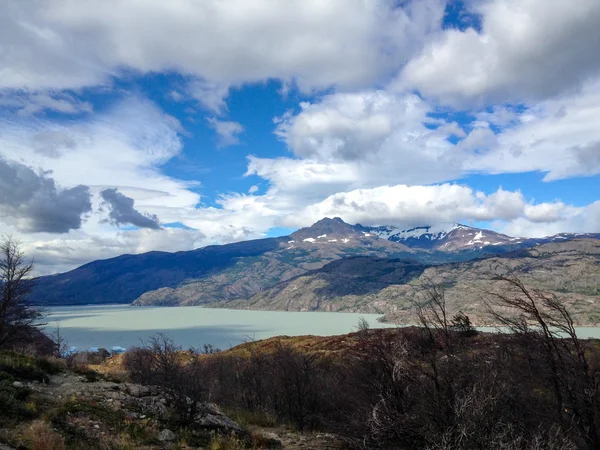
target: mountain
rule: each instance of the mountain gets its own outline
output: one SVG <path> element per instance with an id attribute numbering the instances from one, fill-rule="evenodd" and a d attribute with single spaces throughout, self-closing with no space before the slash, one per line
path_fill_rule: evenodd
<path id="1" fill-rule="evenodd" d="M 445 252 L 451 252 L 482 249 L 495 246 L 517 248 L 528 248 L 539 244 L 585 238 L 600 239 L 600 234 L 582 233 L 563 233 L 552 236 L 537 238 L 531 238 L 513 237 L 490 230 L 481 229 L 461 224 L 455 223 L 453 224 L 440 224 L 432 226 L 421 226 L 408 229 L 400 229 L 392 226 L 370 227 L 360 227 L 365 231 L 387 240 L 404 244 L 414 249 L 435 250 Z"/>
<path id="2" fill-rule="evenodd" d="M 254 240 L 173 253 L 153 252 L 137 255 L 128 255 L 92 262 L 66 273 L 37 278 L 31 297 L 34 303 L 46 305 L 107 304 L 164 305 L 227 305 L 242 307 L 250 298 L 257 308 L 270 307 L 295 309 L 295 305 L 274 303 L 267 299 L 258 301 L 260 296 L 283 288 L 282 284 L 322 269 L 330 280 L 328 286 L 338 286 L 339 282 L 353 288 L 365 301 L 360 310 L 378 310 L 377 301 L 367 306 L 371 298 L 359 289 L 381 290 L 385 283 L 410 282 L 409 278 L 433 265 L 470 260 L 511 253 L 519 249 L 538 245 L 542 242 L 571 242 L 577 235 L 560 235 L 539 240 L 513 238 L 487 230 L 482 230 L 458 224 L 445 227 L 422 227 L 409 230 L 401 230 L 391 227 L 370 227 L 348 224 L 339 218 L 325 218 L 288 236 Z M 320 302 L 316 309 L 328 309 L 327 302 Z M 352 279 L 346 278 L 351 272 L 355 274 Z M 390 269 L 399 264 L 403 269 Z"/>
<path id="3" fill-rule="evenodd" d="M 289 236 L 254 240 L 173 253 L 163 252 L 151 252 L 138 255 L 124 255 L 110 259 L 95 261 L 65 273 L 37 278 L 31 296 L 33 303 L 48 305 L 107 304 L 130 303 L 141 297 L 145 299 L 152 298 L 152 304 L 203 304 L 249 297 L 259 291 L 297 275 L 321 267 L 330 261 L 359 254 L 383 257 L 409 257 L 418 252 L 403 244 L 383 240 L 351 230 L 351 226 L 338 219 L 323 219 L 312 227 L 301 229 Z M 331 238 L 327 239 L 323 235 L 328 233 Z M 303 237 L 311 235 L 314 239 Z"/>
<path id="4" fill-rule="evenodd" d="M 436 226 L 422 226 L 404 230 L 389 226 L 383 227 L 369 228 L 370 232 L 381 238 L 405 244 L 413 248 L 444 251 L 453 251 L 480 248 L 487 246 L 505 245 L 522 243 L 524 239 L 512 237 L 489 230 L 484 230 L 460 224 L 441 224 Z"/>
<path id="5" fill-rule="evenodd" d="M 251 309 L 305 311 L 334 311 L 376 313 L 385 314 L 387 321 L 402 323 L 414 323 L 412 302 L 420 299 L 423 294 L 422 286 L 432 281 L 444 287 L 450 316 L 462 310 L 478 325 L 485 325 L 488 319 L 486 301 L 494 300 L 490 292 L 506 293 L 506 286 L 495 278 L 498 273 L 507 273 L 518 276 L 530 289 L 540 289 L 547 294 L 556 296 L 567 306 L 577 324 L 584 326 L 600 326 L 600 239 L 578 239 L 560 242 L 549 243 L 488 258 L 430 266 L 408 262 L 404 260 L 363 257 L 348 258 L 332 262 L 321 268 L 283 282 L 272 288 L 263 291 L 243 302 L 234 302 L 226 306 Z"/>

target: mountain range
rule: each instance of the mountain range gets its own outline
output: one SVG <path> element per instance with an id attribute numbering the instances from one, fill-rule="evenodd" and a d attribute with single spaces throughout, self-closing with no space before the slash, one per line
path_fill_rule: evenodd
<path id="1" fill-rule="evenodd" d="M 37 278 L 31 296 L 34 303 L 47 305 L 109 304 L 158 305 L 164 306 L 193 305 L 258 309 L 344 311 L 383 313 L 388 320 L 408 321 L 407 312 L 423 280 L 436 280 L 446 286 L 450 305 L 454 308 L 468 311 L 482 323 L 481 304 L 473 299 L 492 286 L 494 267 L 508 267 L 534 285 L 562 296 L 568 294 L 578 309 L 580 323 L 591 324 L 597 320 L 588 313 L 598 301 L 600 273 L 600 234 L 563 234 L 536 239 L 519 238 L 460 224 L 447 224 L 417 227 L 405 230 L 390 226 L 373 227 L 349 224 L 338 218 L 325 218 L 310 226 L 283 237 L 260 239 L 173 253 L 151 252 L 91 262 L 69 272 Z"/>

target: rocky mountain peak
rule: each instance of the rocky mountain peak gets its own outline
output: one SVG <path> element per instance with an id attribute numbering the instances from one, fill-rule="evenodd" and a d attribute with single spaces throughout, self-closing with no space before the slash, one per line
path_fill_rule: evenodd
<path id="1" fill-rule="evenodd" d="M 310 239 L 314 240 L 328 238 L 335 238 L 340 239 L 363 235 L 359 227 L 351 225 L 345 222 L 340 217 L 328 218 L 326 217 L 316 222 L 309 227 L 302 228 L 291 235 L 291 238 L 298 241 Z"/>

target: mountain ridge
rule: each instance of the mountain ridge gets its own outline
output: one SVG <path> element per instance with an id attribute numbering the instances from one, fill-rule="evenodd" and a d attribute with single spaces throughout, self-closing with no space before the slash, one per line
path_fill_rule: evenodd
<path id="1" fill-rule="evenodd" d="M 204 305 L 219 306 L 247 301 L 251 298 L 290 280 L 309 274 L 335 261 L 361 256 L 381 259 L 401 260 L 426 267 L 451 262 L 457 262 L 495 256 L 523 248 L 530 248 L 545 242 L 570 242 L 577 235 L 564 234 L 538 240 L 517 238 L 460 224 L 453 224 L 448 228 L 427 226 L 404 230 L 393 227 L 371 227 L 348 224 L 338 217 L 322 219 L 309 227 L 302 228 L 287 236 L 259 239 L 172 253 L 164 252 L 150 252 L 138 255 L 124 255 L 104 260 L 93 261 L 66 273 L 37 278 L 31 298 L 34 303 L 48 305 L 106 304 L 110 303 L 144 305 Z M 600 239 L 600 234 L 585 236 Z M 374 280 L 375 285 L 382 280 Z"/>

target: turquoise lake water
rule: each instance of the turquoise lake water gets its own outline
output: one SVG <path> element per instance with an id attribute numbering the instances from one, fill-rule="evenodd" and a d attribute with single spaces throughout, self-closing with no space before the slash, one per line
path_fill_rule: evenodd
<path id="1" fill-rule="evenodd" d="M 83 350 L 93 347 L 111 348 L 115 346 L 126 348 L 141 344 L 157 333 L 162 333 L 168 336 L 179 346 L 186 348 L 192 347 L 199 348 L 206 344 L 226 349 L 249 340 L 258 340 L 281 335 L 295 336 L 304 335 L 319 335 L 323 336 L 349 333 L 355 331 L 359 318 L 364 317 L 372 327 L 393 327 L 395 324 L 383 324 L 376 321 L 381 315 L 350 313 L 260 311 L 217 309 L 197 307 L 132 307 L 124 305 L 104 306 L 78 306 L 49 308 L 46 327 L 48 332 L 52 332 L 58 324 L 62 335 L 70 346 Z M 588 327 L 577 328 L 578 335 L 582 338 L 600 338 L 600 328 Z M 496 328 L 480 328 L 481 331 L 496 331 Z"/>
<path id="2" fill-rule="evenodd" d="M 52 332 L 59 324 L 61 334 L 70 346 L 83 350 L 93 347 L 111 348 L 117 346 L 127 348 L 134 345 L 139 345 L 153 335 L 160 332 L 170 337 L 176 344 L 185 348 L 193 347 L 198 348 L 205 344 L 210 344 L 224 350 L 248 340 L 257 340 L 280 335 L 296 336 L 301 335 L 332 335 L 343 334 L 355 331 L 359 318 L 364 317 L 372 327 L 394 326 L 377 322 L 379 315 L 369 314 L 309 312 L 254 311 L 204 308 L 200 307 L 132 307 L 124 305 L 110 306 L 101 306 L 49 307 L 49 315 L 46 319 L 48 332 Z"/>

